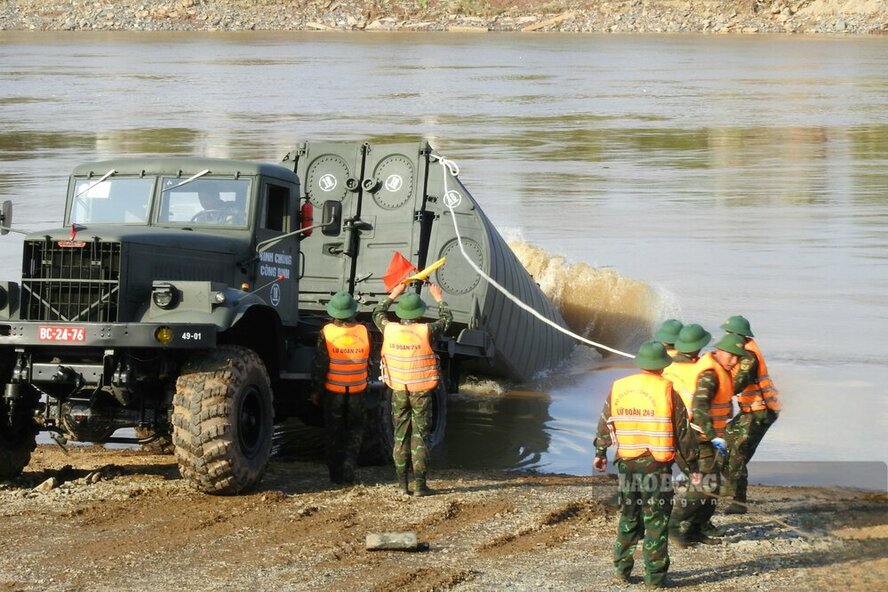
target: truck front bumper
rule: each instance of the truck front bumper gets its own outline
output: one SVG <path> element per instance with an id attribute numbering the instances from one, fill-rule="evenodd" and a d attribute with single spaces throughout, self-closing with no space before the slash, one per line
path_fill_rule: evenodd
<path id="1" fill-rule="evenodd" d="M 202 349 L 216 347 L 218 327 L 212 324 L 114 323 L 78 323 L 23 321 L 0 322 L 0 346 L 52 347 L 123 348 Z"/>

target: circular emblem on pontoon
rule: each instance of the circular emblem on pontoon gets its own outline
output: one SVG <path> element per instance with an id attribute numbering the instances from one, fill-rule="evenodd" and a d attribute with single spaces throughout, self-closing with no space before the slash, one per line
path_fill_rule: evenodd
<path id="1" fill-rule="evenodd" d="M 440 250 L 439 257 L 447 257 L 447 263 L 435 272 L 438 283 L 446 293 L 457 295 L 470 293 L 479 283 L 481 278 L 466 260 L 462 253 L 457 240 L 451 240 Z M 475 240 L 463 238 L 463 245 L 465 249 L 466 256 L 479 267 L 483 269 L 485 259 L 482 247 Z"/>
<path id="2" fill-rule="evenodd" d="M 392 174 L 387 177 L 384 184 L 386 190 L 393 192 L 398 191 L 403 185 L 403 179 L 400 175 Z"/>
<path id="3" fill-rule="evenodd" d="M 324 191 L 327 192 L 333 191 L 337 185 L 337 180 L 335 176 L 331 174 L 325 174 L 319 178 L 318 184 L 319 188 Z"/>
<path id="4" fill-rule="evenodd" d="M 374 168 L 372 178 L 383 180 L 379 191 L 373 194 L 373 198 L 379 207 L 386 210 L 394 210 L 412 202 L 414 196 L 415 168 L 412 160 L 403 155 L 397 154 L 385 156 Z"/>
<path id="5" fill-rule="evenodd" d="M 337 155 L 327 154 L 320 156 L 310 163 L 305 172 L 305 187 L 306 195 L 316 207 L 321 207 L 326 200 L 344 200 L 348 192 L 345 180 L 351 178 L 350 169 L 346 161 Z M 343 183 L 338 182 L 343 179 Z"/>
<path id="6" fill-rule="evenodd" d="M 457 190 L 448 191 L 443 200 L 444 204 L 449 208 L 456 208 L 461 204 L 462 196 Z"/>
<path id="7" fill-rule="evenodd" d="M 276 283 L 271 286 L 270 295 L 270 300 L 273 306 L 278 306 L 281 300 L 281 290 L 279 284 Z"/>

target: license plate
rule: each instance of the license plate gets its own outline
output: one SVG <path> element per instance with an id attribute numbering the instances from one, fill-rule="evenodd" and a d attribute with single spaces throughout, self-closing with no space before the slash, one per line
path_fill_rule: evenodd
<path id="1" fill-rule="evenodd" d="M 69 342 L 76 343 L 85 341 L 85 327 L 56 326 L 38 326 L 38 336 L 40 341 L 65 342 Z"/>

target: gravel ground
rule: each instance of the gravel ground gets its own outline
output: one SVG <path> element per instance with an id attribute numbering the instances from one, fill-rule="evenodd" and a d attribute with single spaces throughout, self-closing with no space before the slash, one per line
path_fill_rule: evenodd
<path id="1" fill-rule="evenodd" d="M 10 0 L 0 3 L 0 30 L 128 30 L 155 31 L 280 30 L 449 31 L 470 33 L 487 31 L 645 33 L 697 32 L 710 33 L 780 33 L 875 34 L 888 32 L 888 4 L 883 0 L 532 0 L 175 0 L 164 1 L 70 0 Z"/>
<path id="2" fill-rule="evenodd" d="M 76 447 L 67 456 L 54 446 L 40 446 L 25 473 L 13 482 L 0 483 L 0 536 L 5 544 L 0 560 L 0 591 L 25 590 L 373 590 L 619 590 L 634 587 L 611 584 L 610 556 L 618 512 L 612 503 L 616 488 L 613 478 L 448 470 L 433 472 L 434 496 L 416 499 L 399 496 L 390 480 L 390 467 L 360 468 L 358 486 L 331 488 L 322 465 L 308 462 L 273 462 L 259 491 L 238 497 L 211 497 L 194 492 L 179 476 L 172 456 Z M 888 496 L 849 490 L 752 486 L 753 511 L 748 515 L 715 517 L 728 530 L 723 545 L 672 550 L 671 584 L 692 590 L 878 590 L 888 579 Z M 430 547 L 425 552 L 366 551 L 363 544 L 367 533 L 412 531 Z M 641 582 L 640 557 L 633 583 Z"/>

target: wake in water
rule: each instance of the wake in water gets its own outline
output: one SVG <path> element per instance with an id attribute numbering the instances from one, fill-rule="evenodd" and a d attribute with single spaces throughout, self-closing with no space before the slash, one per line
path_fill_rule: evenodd
<path id="1" fill-rule="evenodd" d="M 623 351 L 634 352 L 638 345 L 650 337 L 656 325 L 667 316 L 676 311 L 669 296 L 642 282 L 622 276 L 614 269 L 593 267 L 585 263 L 571 263 L 563 256 L 551 254 L 542 248 L 517 240 L 509 241 L 509 246 L 546 295 L 558 308 L 571 331 L 589 339 Z"/>
<path id="2" fill-rule="evenodd" d="M 558 308 L 571 331 L 590 340 L 627 352 L 634 352 L 640 343 L 649 338 L 657 325 L 668 316 L 677 316 L 678 310 L 671 295 L 641 282 L 621 275 L 612 268 L 597 268 L 585 263 L 571 263 L 563 256 L 553 255 L 540 247 L 529 244 L 519 239 L 508 240 L 509 246 L 546 295 Z M 582 344 L 573 353 L 567 362 L 555 372 L 551 370 L 540 376 L 534 388 L 558 388 L 558 384 L 575 376 L 610 367 L 610 360 L 616 365 L 624 365 L 627 360 L 607 353 L 605 359 L 597 349 Z M 512 385 L 502 380 L 465 376 L 460 387 L 461 392 L 477 396 L 499 397 L 510 394 Z"/>

